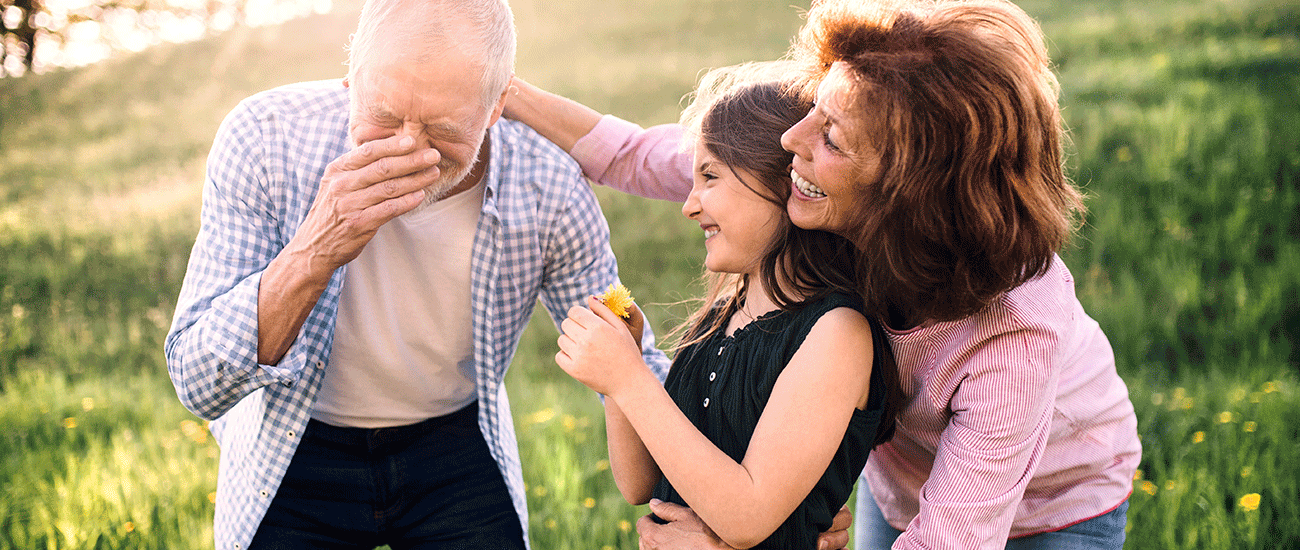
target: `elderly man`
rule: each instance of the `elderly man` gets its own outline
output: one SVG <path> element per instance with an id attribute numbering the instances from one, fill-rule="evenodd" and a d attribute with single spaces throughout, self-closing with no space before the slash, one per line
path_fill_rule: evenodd
<path id="1" fill-rule="evenodd" d="M 515 42 L 511 14 L 504 0 L 369 0 L 362 11 L 345 80 L 289 85 L 245 99 L 223 122 L 209 158 L 199 232 L 166 345 L 168 368 L 180 399 L 194 413 L 209 420 L 222 449 L 214 530 L 217 549 L 280 548 L 525 548 L 527 523 L 522 478 L 503 376 L 538 297 L 555 318 L 617 279 L 607 226 L 576 164 L 561 150 L 514 121 L 499 121 L 512 71 Z M 647 330 L 643 350 L 662 377 L 668 365 Z"/>

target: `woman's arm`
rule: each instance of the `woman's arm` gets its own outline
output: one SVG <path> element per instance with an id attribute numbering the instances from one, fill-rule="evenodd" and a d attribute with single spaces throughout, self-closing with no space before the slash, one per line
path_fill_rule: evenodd
<path id="1" fill-rule="evenodd" d="M 516 77 L 511 87 L 515 92 L 508 97 L 504 116 L 523 122 L 566 151 L 577 160 L 587 178 L 599 184 L 641 197 L 683 202 L 691 189 L 691 153 L 684 148 L 682 128 L 676 124 L 663 124 L 647 129 L 610 115 L 604 115 L 573 100 L 545 91 Z"/>
<path id="2" fill-rule="evenodd" d="M 866 403 L 873 353 L 868 322 L 858 313 L 844 307 L 827 313 L 814 326 L 777 381 L 742 462 L 736 463 L 690 424 L 664 389 L 643 369 L 618 368 L 634 359 L 630 352 L 616 352 L 602 345 L 601 332 L 614 332 L 612 313 L 595 303 L 592 312 L 571 312 L 560 347 L 567 358 L 561 366 L 578 380 L 609 397 L 622 410 L 660 469 L 694 511 L 730 546 L 744 549 L 765 540 L 789 515 L 820 480 L 842 439 L 854 409 Z"/>
<path id="3" fill-rule="evenodd" d="M 509 96 L 503 116 L 523 122 L 570 154 L 576 142 L 592 131 L 603 116 L 599 112 L 575 101 L 543 90 L 515 76 L 510 87 L 514 93 Z"/>

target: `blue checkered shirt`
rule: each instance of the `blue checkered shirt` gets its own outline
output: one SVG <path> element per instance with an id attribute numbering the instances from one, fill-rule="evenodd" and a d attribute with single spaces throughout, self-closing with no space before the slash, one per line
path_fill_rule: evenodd
<path id="1" fill-rule="evenodd" d="M 329 358 L 345 266 L 336 271 L 283 359 L 275 366 L 257 363 L 257 302 L 259 281 L 264 269 L 292 237 L 310 209 L 327 164 L 347 151 L 347 90 L 336 80 L 286 86 L 258 94 L 242 102 L 223 122 L 208 159 L 201 222 L 165 348 L 169 373 L 182 403 L 196 415 L 208 419 L 221 450 L 215 517 L 215 540 L 218 550 L 246 549 L 282 480 L 306 425 Z M 487 189 L 472 251 L 473 351 L 481 430 L 502 473 L 527 534 L 525 494 L 513 424 L 503 378 L 538 298 L 555 320 L 563 319 L 568 309 L 617 280 L 617 266 L 608 242 L 608 226 L 576 163 L 561 150 L 520 123 L 502 120 L 490 128 L 491 155 L 485 179 Z M 646 331 L 646 359 L 662 380 L 669 362 L 653 345 L 653 335 Z"/>

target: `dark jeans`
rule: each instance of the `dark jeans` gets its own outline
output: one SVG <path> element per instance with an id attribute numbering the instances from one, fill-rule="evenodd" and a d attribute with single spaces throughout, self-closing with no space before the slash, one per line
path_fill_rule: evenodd
<path id="1" fill-rule="evenodd" d="M 524 548 L 522 527 L 503 479 L 478 427 L 476 403 L 459 411 L 412 425 L 378 429 L 342 428 L 311 420 L 283 481 L 250 546 L 250 550 L 309 549 L 371 549 L 385 544 L 395 549 L 435 549 Z"/>

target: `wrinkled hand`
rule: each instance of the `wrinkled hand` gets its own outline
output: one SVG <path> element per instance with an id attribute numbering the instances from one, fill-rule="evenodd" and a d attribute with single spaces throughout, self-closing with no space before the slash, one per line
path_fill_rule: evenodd
<path id="1" fill-rule="evenodd" d="M 660 524 L 651 519 L 649 515 L 642 517 L 637 524 L 637 529 L 640 536 L 640 550 L 722 550 L 731 548 L 725 543 L 689 508 L 655 499 L 650 502 L 651 513 L 668 523 Z M 820 534 L 818 538 L 818 550 L 836 549 L 843 550 L 847 545 L 850 537 L 848 530 L 852 521 L 852 513 L 846 505 L 835 516 L 829 531 Z"/>
<path id="2" fill-rule="evenodd" d="M 383 224 L 417 207 L 424 198 L 424 188 L 434 183 L 439 174 L 437 166 L 441 156 L 436 149 L 415 146 L 415 140 L 407 136 L 393 136 L 366 143 L 342 155 L 327 166 L 314 202 L 293 240 L 298 249 L 305 251 L 313 263 L 309 267 L 332 271 L 354 259 Z"/>
<path id="3" fill-rule="evenodd" d="M 853 517 L 852 513 L 848 507 L 844 505 L 834 518 L 829 531 L 821 533 L 818 538 L 818 546 L 819 550 L 835 549 L 840 550 L 844 549 L 847 545 L 850 538 L 850 534 L 848 530 L 851 525 Z"/>
<path id="4" fill-rule="evenodd" d="M 640 518 L 637 523 L 637 530 L 640 536 L 639 545 L 640 550 L 727 550 L 731 548 L 718 537 L 691 509 L 676 504 L 664 502 L 655 499 L 650 502 L 650 511 L 668 524 L 660 524 L 651 519 L 649 515 Z"/>
<path id="5" fill-rule="evenodd" d="M 595 297 L 589 297 L 587 301 L 588 308 L 576 306 L 569 310 L 569 317 L 561 323 L 562 334 L 557 341 L 560 350 L 556 355 L 556 363 L 572 377 L 597 392 L 609 396 L 615 393 L 620 384 L 628 382 L 640 371 L 649 372 L 640 354 L 639 339 L 633 340 L 633 332 L 639 332 L 639 327 L 634 327 L 616 315 Z M 641 319 L 636 322 L 643 327 L 643 320 L 639 310 L 634 309 L 633 319 Z"/>

